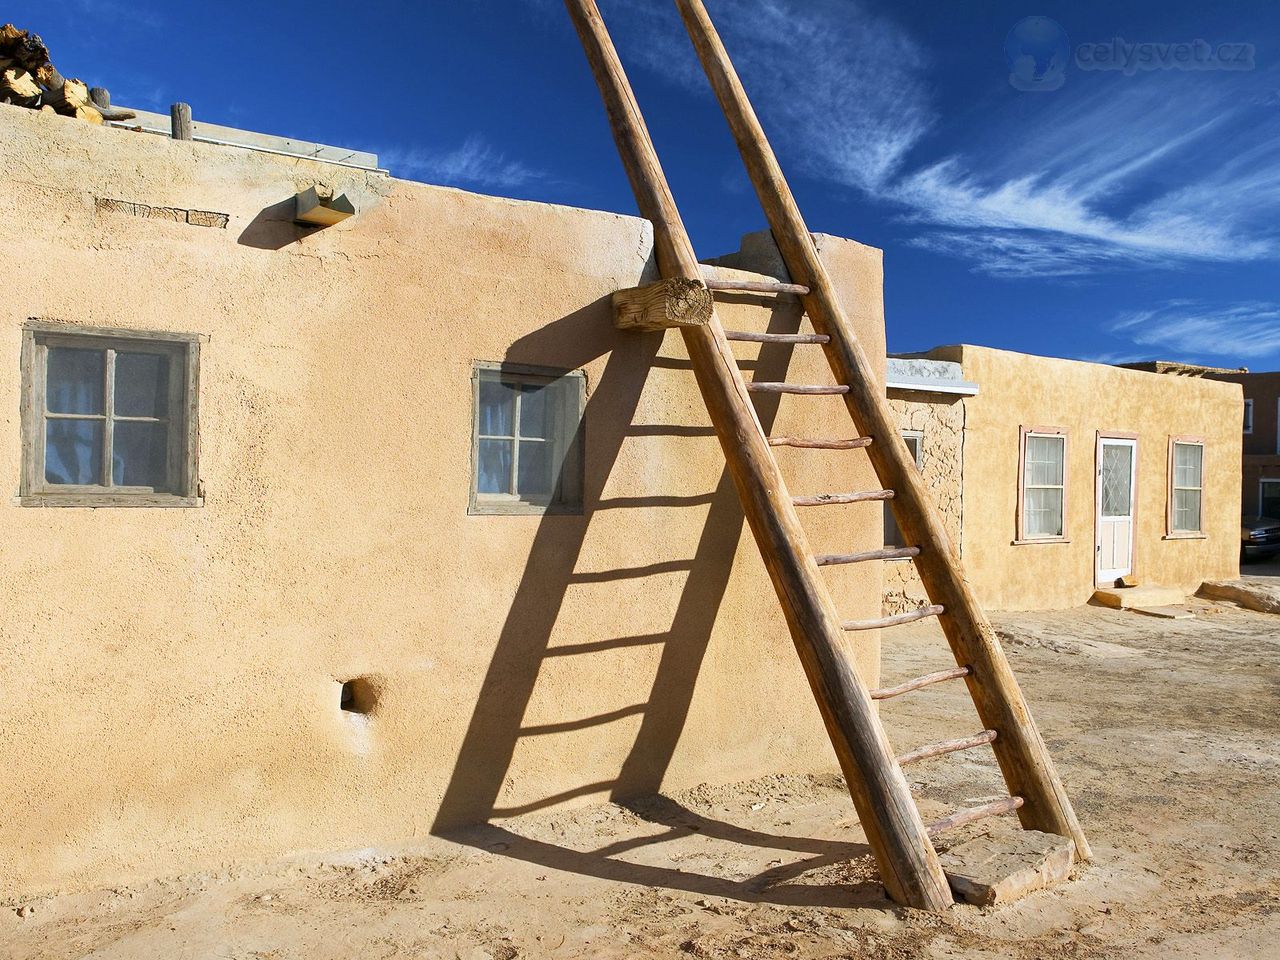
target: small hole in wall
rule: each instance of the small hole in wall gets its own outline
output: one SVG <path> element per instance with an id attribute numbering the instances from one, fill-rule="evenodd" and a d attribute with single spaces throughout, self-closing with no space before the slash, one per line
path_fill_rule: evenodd
<path id="1" fill-rule="evenodd" d="M 364 714 L 370 713 L 376 703 L 377 698 L 375 686 L 366 678 L 354 678 L 341 682 L 339 701 L 340 709 L 345 712 Z"/>

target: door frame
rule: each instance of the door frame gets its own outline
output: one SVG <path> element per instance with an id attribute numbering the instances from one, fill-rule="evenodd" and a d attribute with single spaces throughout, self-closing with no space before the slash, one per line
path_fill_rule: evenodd
<path id="1" fill-rule="evenodd" d="M 1132 433 L 1110 432 L 1098 432 L 1095 437 L 1095 501 L 1094 518 L 1095 534 L 1094 539 L 1095 551 L 1092 559 L 1093 579 L 1096 586 L 1113 585 L 1115 577 L 1107 581 L 1102 580 L 1100 567 L 1102 516 L 1102 487 L 1101 483 L 1102 449 L 1104 442 L 1113 441 L 1127 442 L 1132 446 L 1133 454 L 1131 465 L 1131 499 L 1130 572 L 1124 576 L 1134 576 L 1138 569 L 1138 516 L 1139 498 L 1138 493 L 1139 435 Z"/>

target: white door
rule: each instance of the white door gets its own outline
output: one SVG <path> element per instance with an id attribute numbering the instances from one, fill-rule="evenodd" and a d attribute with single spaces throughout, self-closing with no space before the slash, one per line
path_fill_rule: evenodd
<path id="1" fill-rule="evenodd" d="M 1133 572 L 1134 512 L 1136 477 L 1136 439 L 1100 438 L 1097 453 L 1097 583 L 1109 583 Z"/>

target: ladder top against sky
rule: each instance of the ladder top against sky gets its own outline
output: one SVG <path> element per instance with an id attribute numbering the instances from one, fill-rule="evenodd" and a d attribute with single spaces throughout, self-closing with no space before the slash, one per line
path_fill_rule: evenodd
<path id="1" fill-rule="evenodd" d="M 886 887 L 893 900 L 918 908 L 940 910 L 952 904 L 952 895 L 930 837 L 984 817 L 1016 811 L 1024 827 L 1071 838 L 1076 855 L 1087 860 L 1090 850 L 998 640 L 968 585 L 938 515 L 898 434 L 873 367 L 854 335 L 773 152 L 701 0 L 675 1 L 731 128 L 781 254 L 816 334 L 786 336 L 724 331 L 712 309 L 706 323 L 678 326 L 746 517 L 758 545 Z M 662 278 L 702 280 L 698 262 L 631 88 L 594 0 L 565 0 L 600 90 L 641 215 L 653 223 L 656 256 Z M 938 616 L 957 665 L 877 691 L 868 690 L 841 650 L 843 632 L 885 627 Z M 990 745 L 1009 789 L 1008 797 L 954 814 L 925 827 L 900 767 L 930 757 Z M 895 759 L 873 703 L 955 679 L 964 679 L 984 729 L 970 736 L 923 747 Z M 819 569 L 824 565 L 882 560 L 894 556 L 914 559 L 932 603 L 906 614 L 863 621 L 841 620 Z M 799 519 L 798 509 L 868 501 L 887 500 L 910 547 L 814 557 Z M 771 448 L 776 445 L 829 449 L 866 449 L 881 483 L 881 490 L 791 498 Z M 859 434 L 857 438 L 766 437 L 750 401 L 752 392 L 842 396 Z M 836 381 L 830 384 L 746 383 L 728 346 L 729 339 L 823 348 Z"/>

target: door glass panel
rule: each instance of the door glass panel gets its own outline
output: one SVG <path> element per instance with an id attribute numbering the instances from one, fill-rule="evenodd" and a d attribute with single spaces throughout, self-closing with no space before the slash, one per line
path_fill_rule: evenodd
<path id="1" fill-rule="evenodd" d="M 119 416 L 164 418 L 168 416 L 169 358 L 163 354 L 117 352 L 115 363 L 115 414 Z"/>
<path id="2" fill-rule="evenodd" d="M 112 469 L 113 483 L 118 486 L 150 487 L 159 491 L 167 486 L 168 426 L 164 423 L 126 421 L 114 423 L 112 458 Z"/>
<path id="3" fill-rule="evenodd" d="M 53 347 L 48 347 L 46 402 L 49 413 L 101 415 L 104 408 L 104 373 L 105 355 L 103 351 Z"/>
<path id="4" fill-rule="evenodd" d="M 1102 450 L 1101 482 L 1102 486 L 1102 516 L 1110 518 L 1131 517 L 1132 493 L 1131 489 L 1133 448 L 1126 444 L 1104 444 Z"/>
<path id="5" fill-rule="evenodd" d="M 45 467 L 46 481 L 51 484 L 95 485 L 100 483 L 103 449 L 104 423 L 100 420 L 81 420 L 60 419 L 46 421 Z"/>

